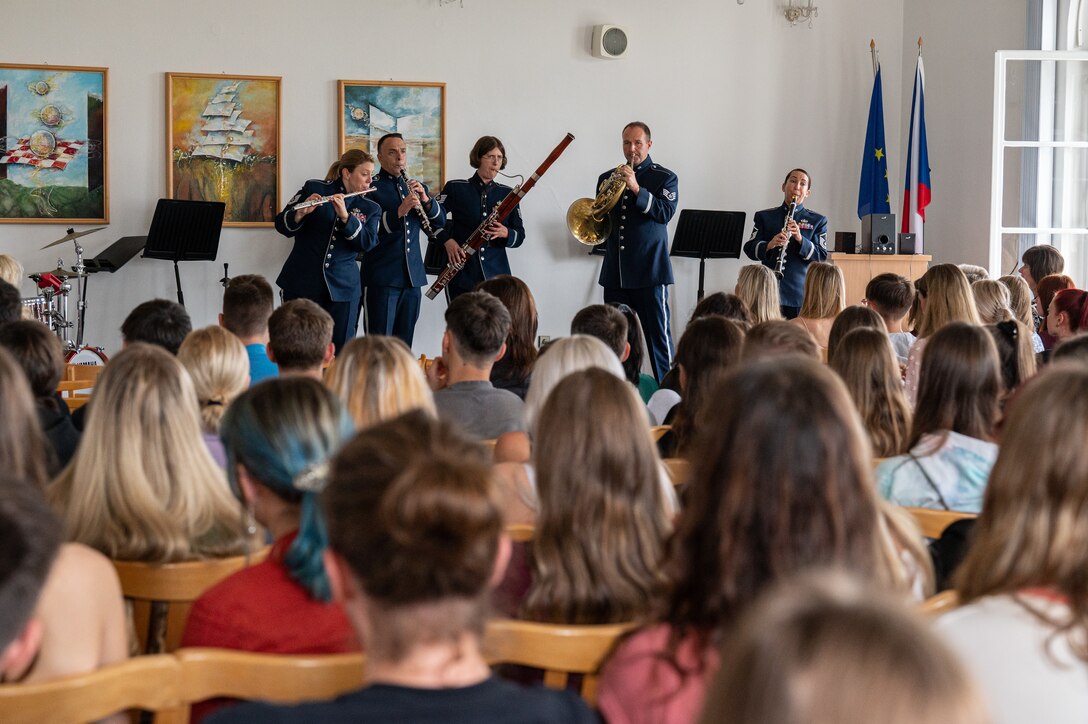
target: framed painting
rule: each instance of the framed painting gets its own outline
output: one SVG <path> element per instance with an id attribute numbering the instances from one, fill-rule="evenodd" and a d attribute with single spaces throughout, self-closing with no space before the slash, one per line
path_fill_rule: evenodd
<path id="1" fill-rule="evenodd" d="M 166 73 L 167 163 L 167 198 L 225 202 L 224 226 L 247 227 L 271 226 L 280 207 L 280 119 L 281 77 Z"/>
<path id="2" fill-rule="evenodd" d="M 108 223 L 107 124 L 108 68 L 36 65 L 0 64 L 0 223 Z"/>
<path id="3" fill-rule="evenodd" d="M 339 85 L 339 116 L 340 154 L 355 147 L 364 150 L 377 158 L 377 141 L 387 133 L 401 133 L 406 143 L 408 160 L 407 172 L 410 177 L 421 179 L 434 194 L 439 193 L 444 183 L 445 83 L 419 83 L 409 82 L 340 80 Z"/>

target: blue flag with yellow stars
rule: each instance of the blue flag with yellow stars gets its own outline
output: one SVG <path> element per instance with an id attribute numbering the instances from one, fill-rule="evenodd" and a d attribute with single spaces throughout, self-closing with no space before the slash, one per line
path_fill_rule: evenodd
<path id="1" fill-rule="evenodd" d="M 871 97 L 861 172 L 858 202 L 858 218 L 871 214 L 886 214 L 891 212 L 888 176 L 888 165 L 885 140 L 883 112 L 881 72 L 878 64 Z"/>

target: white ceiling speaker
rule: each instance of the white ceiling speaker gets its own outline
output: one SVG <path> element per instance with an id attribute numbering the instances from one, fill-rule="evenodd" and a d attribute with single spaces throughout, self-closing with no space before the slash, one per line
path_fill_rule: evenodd
<path id="1" fill-rule="evenodd" d="M 628 46 L 628 36 L 626 31 L 618 26 L 610 25 L 598 25 L 594 27 L 592 47 L 592 53 L 594 57 L 608 59 L 618 59 L 625 56 Z"/>

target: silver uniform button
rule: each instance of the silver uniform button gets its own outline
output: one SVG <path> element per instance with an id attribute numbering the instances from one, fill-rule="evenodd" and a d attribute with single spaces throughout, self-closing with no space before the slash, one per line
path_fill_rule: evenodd
<path id="1" fill-rule="evenodd" d="M 330 266 L 330 264 L 329 263 L 325 263 L 324 266 L 325 268 L 329 268 Z"/>
<path id="2" fill-rule="evenodd" d="M 625 250 L 625 246 L 622 246 L 621 244 L 620 248 L 621 252 L 623 250 Z"/>
<path id="3" fill-rule="evenodd" d="M 332 258 L 332 254 L 330 253 L 327 254 L 327 259 L 331 259 Z"/>

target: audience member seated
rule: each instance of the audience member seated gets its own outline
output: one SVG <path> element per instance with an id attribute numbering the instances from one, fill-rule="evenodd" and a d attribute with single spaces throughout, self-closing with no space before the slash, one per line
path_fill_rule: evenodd
<path id="1" fill-rule="evenodd" d="M 1069 360 L 1084 363 L 1088 363 L 1088 334 L 1080 334 L 1067 339 L 1055 347 L 1051 356 L 1051 361 L 1056 362 L 1060 360 Z"/>
<path id="2" fill-rule="evenodd" d="M 1011 306 L 1011 296 L 1007 287 L 998 281 L 987 279 L 983 279 L 971 283 L 971 289 L 980 321 L 984 325 L 991 325 L 1014 318 Z"/>
<path id="3" fill-rule="evenodd" d="M 330 315 L 313 301 L 306 299 L 293 299 L 283 304 L 273 312 L 269 319 L 269 340 L 267 351 L 269 359 L 277 365 L 281 375 L 302 375 L 321 381 L 324 369 L 334 359 L 335 349 L 332 338 L 334 324 Z"/>
<path id="4" fill-rule="evenodd" d="M 1088 291 L 1077 289 L 1064 289 L 1055 293 L 1048 307 L 1047 322 L 1046 326 L 1047 330 L 1055 339 L 1059 343 L 1078 334 L 1088 331 Z"/>
<path id="5" fill-rule="evenodd" d="M 505 354 L 507 336 L 510 326 L 510 314 L 497 298 L 485 292 L 472 292 L 460 295 L 450 302 L 445 315 L 447 327 L 442 340 L 442 354 L 428 370 L 429 382 L 435 391 L 434 400 L 439 416 L 454 423 L 467 434 L 478 439 L 494 439 L 505 433 L 522 430 L 523 401 L 513 392 L 494 388 L 490 380 L 492 365 Z"/>
<path id="6" fill-rule="evenodd" d="M 737 323 L 741 326 L 742 331 L 746 331 L 753 324 L 753 317 L 747 305 L 738 295 L 721 292 L 717 292 L 704 297 L 697 303 L 688 322 L 689 325 L 697 319 L 713 315 L 723 316 Z"/>
<path id="7" fill-rule="evenodd" d="M 648 359 L 648 350 L 638 314 L 627 304 L 617 302 L 609 304 L 623 314 L 627 324 L 627 343 L 629 350 L 627 357 L 622 362 L 627 380 L 636 387 L 643 402 L 647 403 L 652 395 L 659 389 L 658 383 L 652 375 L 642 372 L 644 361 Z"/>
<path id="8" fill-rule="evenodd" d="M 538 325 L 538 316 L 534 298 L 527 285 L 519 278 L 509 275 L 498 275 L 477 284 L 475 290 L 489 293 L 498 298 L 508 310 L 511 320 L 510 330 L 506 340 L 506 353 L 492 366 L 491 381 L 495 388 L 509 390 L 524 400 L 537 354 L 535 343 Z"/>
<path id="9" fill-rule="evenodd" d="M 109 561 L 98 552 L 77 543 L 61 544 L 37 604 L 36 615 L 43 629 L 36 662 L 23 680 L 41 681 L 69 674 L 86 672 L 126 658 L 127 646 L 123 604 L 117 575 Z M 8 492 L 8 487 L 18 485 L 35 488 L 35 494 L 26 496 L 40 498 L 47 479 L 45 460 L 45 443 L 38 426 L 21 422 L 32 420 L 35 414 L 32 395 L 24 375 L 8 353 L 0 349 L 0 401 L 9 424 L 0 426 L 0 466 L 9 478 L 0 487 L 0 499 L 23 499 L 24 492 Z M 60 522 L 50 516 L 50 527 L 60 530 Z M 50 536 L 51 530 L 42 527 L 40 532 Z M 6 607 L 0 605 L 0 611 L 7 613 Z"/>
<path id="10" fill-rule="evenodd" d="M 553 342 L 542 352 L 535 365 L 533 376 L 526 398 L 522 417 L 524 430 L 532 430 L 540 410 L 555 385 L 568 374 L 592 367 L 600 367 L 624 379 L 624 372 L 621 364 L 613 351 L 597 338 L 586 335 L 574 335 Z M 529 463 L 531 456 L 531 442 L 528 434 L 522 430 L 499 435 L 494 453 L 495 462 Z"/>
<path id="11" fill-rule="evenodd" d="M 19 291 L 16 287 L 4 280 L 0 278 L 0 325 L 21 319 L 23 316 L 23 309 Z"/>
<path id="12" fill-rule="evenodd" d="M 617 307 L 605 304 L 594 304 L 581 309 L 573 318 L 571 324 L 571 335 L 581 334 L 595 337 L 603 342 L 614 352 L 622 364 L 628 357 L 630 352 L 630 345 L 627 339 L 628 324 L 625 316 Z"/>
<path id="13" fill-rule="evenodd" d="M 64 358 L 59 340 L 46 326 L 35 320 L 17 320 L 0 326 L 0 346 L 10 352 L 25 373 L 35 400 L 36 415 L 39 426 L 49 444 L 46 459 L 50 469 L 55 473 L 69 463 L 79 444 L 80 434 L 73 424 L 67 407 L 56 393 L 57 386 L 64 373 Z"/>
<path id="14" fill-rule="evenodd" d="M 1018 271 L 1029 287 L 1036 300 L 1041 296 L 1037 285 L 1046 277 L 1052 275 L 1061 275 L 1064 269 L 1064 258 L 1058 249 L 1052 245 L 1038 244 L 1027 248 L 1022 255 L 1022 265 Z M 1046 315 L 1047 303 L 1040 309 L 1036 309 L 1036 331 L 1040 331 L 1040 322 Z M 1070 279 L 1070 287 L 1074 286 Z"/>
<path id="15" fill-rule="evenodd" d="M 509 553 L 509 541 L 502 535 L 503 519 L 488 479 L 488 464 L 483 449 L 458 433 L 451 424 L 415 411 L 360 432 L 333 460 L 330 482 L 322 496 L 331 545 L 325 559 L 334 597 L 342 603 L 367 652 L 367 688 L 332 701 L 283 707 L 249 703 L 221 713 L 214 721 L 231 722 L 405 721 L 418 722 L 594 722 L 596 718 L 573 692 L 522 688 L 494 677 L 481 651 L 489 587 L 501 574 Z"/>
<path id="16" fill-rule="evenodd" d="M 720 647 L 730 645 L 724 634 L 768 586 L 795 573 L 819 567 L 842 566 L 858 576 L 906 592 L 911 582 L 893 579 L 882 552 L 878 505 L 872 478 L 871 451 L 844 386 L 830 370 L 812 359 L 784 356 L 769 364 L 743 366 L 727 376 L 712 394 L 692 457 L 693 479 L 663 566 L 670 583 L 661 603 L 658 621 L 623 642 L 605 666 L 600 682 L 600 709 L 609 722 L 693 722 L 702 708 L 705 686 L 718 670 Z"/>
<path id="17" fill-rule="evenodd" d="M 985 280 L 989 280 L 988 271 L 983 267 L 972 264 L 962 263 L 957 266 L 964 272 L 969 284 L 973 284 L 979 281 Z"/>
<path id="18" fill-rule="evenodd" d="M 1033 311 L 1040 320 L 1036 327 L 1044 346 L 1044 351 L 1048 351 L 1056 345 L 1058 340 L 1055 334 L 1048 329 L 1047 319 L 1053 298 L 1058 291 L 1077 288 L 1075 284 L 1071 278 L 1065 275 L 1053 274 L 1041 279 L 1036 288 L 1037 294 L 1035 298 Z"/>
<path id="19" fill-rule="evenodd" d="M 890 273 L 883 273 L 873 277 L 866 286 L 864 303 L 878 313 L 883 321 L 897 358 L 901 364 L 906 364 L 910 347 L 915 341 L 914 335 L 908 330 L 904 330 L 904 322 L 913 304 L 915 297 L 915 288 L 912 282 L 901 275 Z"/>
<path id="20" fill-rule="evenodd" d="M 204 593 L 192 608 L 181 645 L 218 647 L 270 653 L 339 653 L 358 649 L 355 637 L 340 605 L 330 603 L 331 593 L 322 560 L 327 544 L 325 525 L 317 498 L 327 477 L 328 459 L 352 433 L 351 423 L 335 396 L 316 381 L 297 376 L 267 381 L 242 394 L 228 410 L 220 427 L 230 463 L 229 474 L 249 513 L 276 540 L 265 561 L 234 574 Z"/>
<path id="21" fill-rule="evenodd" d="M 902 603 L 858 583 L 842 573 L 803 576 L 760 598 L 723 645 L 721 670 L 709 688 L 708 699 L 701 721 L 705 724 L 783 724 L 790 721 L 811 724 L 992 724 L 980 692 L 959 661 L 922 619 L 903 608 Z"/>
<path id="22" fill-rule="evenodd" d="M 1036 355 L 1032 348 L 1030 328 L 1013 319 L 1009 319 L 986 327 L 993 339 L 997 353 L 1002 376 L 1003 390 L 1001 397 L 1002 406 L 1015 395 L 1022 384 L 1035 375 L 1037 368 Z"/>
<path id="23" fill-rule="evenodd" d="M 828 363 L 832 365 L 839 343 L 843 337 L 851 331 L 862 328 L 874 329 L 886 334 L 886 328 L 883 320 L 877 312 L 865 305 L 852 305 L 847 307 L 834 318 L 828 338 Z"/>
<path id="24" fill-rule="evenodd" d="M 9 284 L 16 288 L 17 293 L 24 279 L 24 267 L 18 260 L 7 254 L 0 254 L 0 280 Z"/>
<path id="25" fill-rule="evenodd" d="M 804 294 L 800 311 L 790 323 L 800 326 L 812 335 L 820 350 L 822 358 L 826 361 L 831 327 L 835 318 L 845 307 L 845 282 L 842 271 L 838 266 L 824 262 L 814 262 L 809 265 L 805 275 Z"/>
<path id="26" fill-rule="evenodd" d="M 221 468 L 226 468 L 226 458 L 219 432 L 220 421 L 230 403 L 249 386 L 249 360 L 244 346 L 238 338 L 222 327 L 211 326 L 192 331 L 178 350 L 178 358 L 191 377 L 200 409 L 203 436 L 210 452 Z"/>
<path id="27" fill-rule="evenodd" d="M 1004 429 L 1001 450 L 987 486 L 983 511 L 974 526 L 967 556 L 956 575 L 955 584 L 962 606 L 937 620 L 937 627 L 981 685 L 997 724 L 1070 724 L 1083 721 L 1088 710 L 1088 603 L 1084 573 L 1088 568 L 1088 462 L 1084 447 L 1088 434 L 1088 371 L 1079 365 L 1064 363 L 1054 365 L 1028 384 L 1014 402 Z"/>
<path id="28" fill-rule="evenodd" d="M 918 404 L 919 386 L 919 375 L 929 337 L 946 325 L 953 322 L 964 322 L 976 325 L 980 322 L 971 289 L 963 272 L 955 264 L 939 264 L 929 268 L 916 284 L 918 307 L 918 316 L 912 320 L 915 324 L 915 332 L 918 338 L 909 350 L 905 380 L 905 387 L 908 400 L 912 406 Z"/>
<path id="29" fill-rule="evenodd" d="M 991 336 L 983 327 L 952 321 L 929 338 L 922 364 L 919 393 L 906 453 L 884 461 L 877 467 L 877 484 L 883 498 L 899 505 L 978 513 L 990 471 L 997 456 L 997 446 L 992 439 L 999 412 L 999 402 L 1003 386 L 997 353 Z"/>
<path id="30" fill-rule="evenodd" d="M 662 424 L 670 424 L 672 428 L 659 438 L 657 445 L 662 457 L 686 456 L 695 437 L 697 420 L 703 403 L 713 389 L 719 377 L 739 363 L 745 333 L 738 324 L 723 317 L 713 315 L 693 321 L 688 325 L 677 347 L 676 365 L 679 371 L 681 387 L 681 399 L 661 420 Z"/>
<path id="31" fill-rule="evenodd" d="M 159 347 L 135 342 L 114 357 L 100 376 L 88 422 L 75 457 L 48 488 L 51 501 L 61 514 L 68 539 L 93 547 L 113 559 L 162 563 L 242 554 L 246 544 L 238 503 L 232 496 L 223 473 L 209 453 L 201 434 L 199 413 L 192 382 L 178 360 Z"/>
<path id="32" fill-rule="evenodd" d="M 1035 353 L 1041 353 L 1044 349 L 1042 341 L 1036 329 L 1034 320 L 1032 292 L 1023 277 L 1016 275 L 1007 275 L 999 277 L 998 281 L 1005 285 L 1009 292 L 1010 298 L 1009 305 L 1015 319 L 1025 326 L 1030 331 L 1032 347 Z"/>
<path id="33" fill-rule="evenodd" d="M 819 361 L 821 357 L 820 351 L 814 338 L 802 328 L 785 320 L 775 320 L 755 324 L 745 336 L 741 352 L 742 364 L 748 365 L 784 355 L 799 355 Z"/>
<path id="34" fill-rule="evenodd" d="M 646 426 L 644 411 L 633 388 L 603 369 L 591 368 L 567 376 L 553 389 L 540 413 L 534 436 L 535 489 L 519 492 L 526 506 L 538 508 L 532 549 L 533 577 L 522 615 L 532 620 L 572 624 L 602 624 L 637 620 L 646 616 L 665 583 L 660 565 L 674 507 L 662 485 L 661 466 Z"/>
<path id="35" fill-rule="evenodd" d="M 906 448 L 911 422 L 911 412 L 903 391 L 899 367 L 887 335 L 881 330 L 860 328 L 847 333 L 838 344 L 835 355 L 831 361 L 831 367 L 842 379 L 859 413 L 876 457 L 888 457 L 900 454 Z"/>
<path id="36" fill-rule="evenodd" d="M 734 291 L 750 312 L 753 324 L 782 319 L 778 282 L 772 270 L 761 264 L 752 264 L 741 267 Z"/>
<path id="37" fill-rule="evenodd" d="M 360 430 L 414 409 L 421 409 L 433 416 L 437 415 L 432 393 L 421 367 L 406 344 L 400 338 L 377 335 L 369 335 L 349 340 L 331 364 L 325 377 L 325 385 L 336 394 L 353 420 L 356 429 Z"/>
<path id="38" fill-rule="evenodd" d="M 223 310 L 219 315 L 219 325 L 238 337 L 245 347 L 248 356 L 250 384 L 254 385 L 278 374 L 278 368 L 267 356 L 267 345 L 269 340 L 268 323 L 274 307 L 274 292 L 268 281 L 262 275 L 248 274 L 234 277 L 229 280 L 223 296 Z"/>

